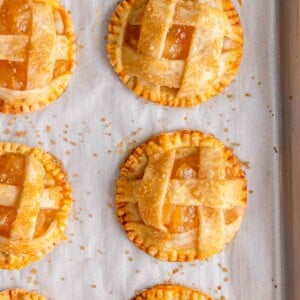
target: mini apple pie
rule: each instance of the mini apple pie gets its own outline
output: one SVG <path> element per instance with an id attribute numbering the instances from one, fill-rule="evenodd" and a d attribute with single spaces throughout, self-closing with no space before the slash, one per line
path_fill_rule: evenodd
<path id="1" fill-rule="evenodd" d="M 0 292 L 0 300 L 47 300 L 47 299 L 40 295 L 34 292 L 33 293 L 23 290 L 17 289 L 13 289 L 15 290 L 7 290 Z"/>
<path id="2" fill-rule="evenodd" d="M 141 293 L 136 296 L 133 300 L 189 300 L 212 300 L 214 299 L 210 296 L 198 290 L 189 288 L 183 286 L 175 285 L 159 285 L 150 289 L 142 291 Z"/>
<path id="3" fill-rule="evenodd" d="M 27 147 L 23 145 L 7 143 L 0 143 L 0 268 L 9 269 L 17 269 L 22 268 L 37 260 L 49 252 L 60 240 L 64 239 L 64 231 L 66 227 L 68 218 L 68 214 L 72 200 L 70 186 L 66 181 L 65 174 L 60 165 L 59 161 L 51 155 L 45 153 L 40 149 Z"/>
<path id="4" fill-rule="evenodd" d="M 247 202 L 247 184 L 240 162 L 233 152 L 212 136 L 193 131 L 180 131 L 157 136 L 134 150 L 122 167 L 117 184 L 116 199 L 117 213 L 119 220 L 130 239 L 141 249 L 158 259 L 170 261 L 189 261 L 197 259 L 205 259 L 221 251 L 225 245 L 232 240 L 240 226 Z"/>
<path id="5" fill-rule="evenodd" d="M 109 29 L 108 44 L 107 48 L 110 61 L 121 80 L 137 95 L 158 103 L 171 106 L 194 106 L 220 93 L 230 82 L 236 73 L 240 64 L 243 50 L 243 32 L 238 14 L 230 0 L 124 0 L 117 8 L 111 19 Z"/>
<path id="6" fill-rule="evenodd" d="M 61 95 L 67 87 L 73 71 L 75 60 L 75 53 L 76 49 L 74 36 L 72 22 L 68 14 L 58 1 L 54 0 L 0 0 L 0 112 L 5 113 L 26 113 L 40 109 L 47 105 Z"/>

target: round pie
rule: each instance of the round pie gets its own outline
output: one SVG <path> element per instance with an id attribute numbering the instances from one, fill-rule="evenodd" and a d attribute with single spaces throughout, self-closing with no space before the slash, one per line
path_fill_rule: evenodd
<path id="1" fill-rule="evenodd" d="M 239 228 L 246 207 L 247 197 L 247 182 L 240 162 L 231 150 L 213 137 L 196 131 L 180 131 L 160 135 L 143 144 L 133 151 L 121 168 L 120 175 L 117 183 L 116 198 L 117 213 L 119 220 L 130 239 L 141 249 L 158 259 L 170 261 L 189 261 L 197 259 L 205 259 L 221 251 L 227 243 L 232 240 Z"/>
<path id="2" fill-rule="evenodd" d="M 32 293 L 24 290 L 18 289 L 14 289 L 12 290 L 7 290 L 0 292 L 0 300 L 47 300 L 47 299 L 40 295 L 34 292 Z"/>
<path id="3" fill-rule="evenodd" d="M 0 143 L 0 268 L 9 269 L 17 269 L 25 267 L 32 262 L 37 260 L 46 254 L 61 240 L 65 238 L 64 233 L 67 224 L 68 214 L 72 200 L 71 195 L 71 189 L 65 178 L 66 177 L 59 161 L 51 155 L 44 152 L 40 149 L 27 147 L 23 145 L 8 143 Z"/>
<path id="4" fill-rule="evenodd" d="M 43 108 L 61 95 L 67 87 L 72 74 L 75 62 L 75 53 L 76 49 L 72 23 L 68 14 L 62 6 L 55 0 L 0 0 L 0 112 L 5 113 L 26 113 Z"/>
<path id="5" fill-rule="evenodd" d="M 175 300 L 173 299 L 180 300 L 212 300 L 214 299 L 210 296 L 198 290 L 189 288 L 187 287 L 176 285 L 159 285 L 152 288 L 143 291 L 134 298 L 132 299 L 135 300 Z"/>
<path id="6" fill-rule="evenodd" d="M 236 73 L 240 64 L 243 50 L 243 32 L 238 14 L 230 0 L 124 0 L 117 8 L 111 19 L 109 29 L 108 44 L 107 48 L 110 61 L 121 80 L 137 95 L 158 103 L 171 106 L 194 106 L 220 93 L 230 82 Z"/>

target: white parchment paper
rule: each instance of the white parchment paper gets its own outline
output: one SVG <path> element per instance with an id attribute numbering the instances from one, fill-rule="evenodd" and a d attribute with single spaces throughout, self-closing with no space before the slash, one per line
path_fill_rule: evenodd
<path id="1" fill-rule="evenodd" d="M 282 299 L 280 226 L 278 192 L 278 165 L 277 104 L 279 100 L 277 86 L 277 68 L 276 1 L 251 0 L 246 2 L 242 8 L 234 2 L 240 14 L 245 32 L 245 46 L 243 62 L 235 82 L 221 95 L 193 109 L 179 109 L 162 107 L 137 98 L 125 88 L 114 73 L 106 57 L 106 38 L 108 21 L 118 1 L 94 0 L 83 1 L 67 0 L 63 2 L 72 13 L 78 44 L 77 60 L 78 64 L 67 92 L 58 100 L 44 110 L 25 116 L 0 116 L 1 140 L 23 143 L 33 146 L 40 146 L 60 157 L 68 171 L 72 185 L 75 202 L 71 211 L 67 235 L 69 240 L 62 243 L 43 259 L 22 271 L 0 271 L 0 289 L 18 287 L 31 290 L 36 289 L 51 300 L 130 299 L 138 290 L 168 281 L 201 289 L 217 299 L 244 300 Z M 234 240 L 223 252 L 207 261 L 191 263 L 167 263 L 156 260 L 135 247 L 127 238 L 117 220 L 113 206 L 115 184 L 120 164 L 128 155 L 129 150 L 161 131 L 170 131 L 184 128 L 197 129 L 214 135 L 229 146 L 233 146 L 236 154 L 244 161 L 249 161 L 250 168 L 246 169 L 250 191 L 247 211 L 239 232 Z"/>

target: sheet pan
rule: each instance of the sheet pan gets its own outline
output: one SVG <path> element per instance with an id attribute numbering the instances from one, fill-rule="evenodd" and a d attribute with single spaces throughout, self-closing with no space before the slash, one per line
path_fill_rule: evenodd
<path id="1" fill-rule="evenodd" d="M 282 232 L 284 249 L 283 253 L 285 258 L 286 264 L 285 285 L 286 283 L 286 299 L 300 299 L 300 260 L 299 256 L 300 250 L 300 220 L 298 215 L 300 211 L 300 204 L 299 200 L 300 188 L 300 166 L 299 162 L 300 140 L 300 112 L 299 91 L 300 69 L 299 55 L 300 51 L 299 43 L 300 39 L 299 26 L 299 16 L 300 2 L 296 0 L 290 1 L 281 1 L 280 11 L 281 13 L 281 52 L 281 64 L 282 108 L 281 132 L 282 138 L 282 159 L 281 163 L 282 203 L 282 217 L 284 221 L 284 232 Z"/>
<path id="2" fill-rule="evenodd" d="M 293 211 L 283 201 L 289 186 L 282 181 L 283 173 L 289 174 L 288 168 L 283 168 L 286 164 L 286 152 L 292 149 L 283 146 L 290 145 L 293 150 L 292 161 L 296 161 L 298 133 L 294 132 L 291 137 L 293 142 L 286 143 L 282 115 L 282 109 L 289 109 L 293 114 L 293 121 L 297 122 L 296 107 L 286 108 L 281 105 L 282 93 L 280 86 L 279 34 L 280 12 L 286 13 L 286 26 L 296 26 L 296 1 L 284 1 L 281 8 L 278 1 L 245 0 L 243 8 L 234 0 L 236 7 L 240 13 L 245 33 L 245 45 L 243 61 L 235 81 L 218 97 L 193 109 L 182 109 L 166 108 L 138 99 L 120 83 L 106 59 L 105 40 L 109 18 L 118 1 L 93 0 L 85 1 L 62 1 L 72 13 L 78 44 L 77 67 L 68 90 L 58 101 L 42 111 L 25 116 L 0 116 L 1 140 L 40 146 L 60 157 L 67 169 L 73 186 L 74 203 L 67 232 L 69 240 L 61 244 L 45 258 L 22 271 L 0 271 L 0 289 L 18 287 L 38 290 L 51 300 L 130 299 L 136 291 L 162 282 L 172 282 L 198 288 L 209 293 L 216 299 L 244 300 L 279 299 L 298 299 L 287 294 L 293 282 L 300 282 L 296 267 L 297 247 L 295 242 L 290 255 L 291 260 L 287 260 L 287 240 L 294 240 L 300 234 L 293 230 L 297 215 L 294 209 L 294 222 L 286 222 L 286 213 Z M 136 248 L 127 238 L 117 221 L 113 207 L 115 182 L 120 164 L 133 147 L 162 131 L 170 131 L 184 128 L 196 129 L 212 134 L 234 149 L 236 154 L 244 161 L 249 183 L 249 201 L 247 211 L 239 232 L 233 241 L 223 252 L 207 261 L 190 263 L 171 263 L 161 262 L 148 256 Z M 296 206 L 298 168 L 293 163 L 293 197 Z M 295 99 L 288 103 L 297 105 L 297 86 L 296 81 L 291 89 Z M 299 61 L 289 56 L 288 48 L 284 48 L 292 68 Z M 289 48 L 294 47 L 294 42 L 289 40 Z M 289 37 L 293 34 L 283 26 Z"/>

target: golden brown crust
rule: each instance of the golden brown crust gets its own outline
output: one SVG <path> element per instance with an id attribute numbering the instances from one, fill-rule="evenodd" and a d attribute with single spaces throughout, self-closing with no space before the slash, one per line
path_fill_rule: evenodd
<path id="1" fill-rule="evenodd" d="M 194 289 L 179 285 L 158 285 L 148 289 L 144 290 L 134 297 L 132 300 L 159 300 L 157 299 L 166 300 L 171 300 L 175 299 L 180 300 L 214 300 L 210 295 L 204 293 L 199 290 Z"/>
<path id="2" fill-rule="evenodd" d="M 68 44 L 67 57 L 66 62 L 68 66 L 62 74 L 52 80 L 46 85 L 39 88 L 36 88 L 24 90 L 13 90 L 8 88 L 0 87 L 0 112 L 6 114 L 17 114 L 28 113 L 39 110 L 50 104 L 55 100 L 66 90 L 75 66 L 76 44 L 72 21 L 68 13 L 60 3 L 56 0 L 38 0 L 33 2 L 49 4 L 56 10 L 60 12 L 64 25 L 64 35 Z"/>
<path id="3" fill-rule="evenodd" d="M 0 268 L 7 269 L 20 269 L 39 259 L 51 251 L 60 241 L 64 239 L 64 231 L 67 225 L 69 211 L 72 201 L 71 188 L 66 179 L 66 175 L 64 171 L 60 166 L 57 159 L 53 155 L 45 153 L 43 150 L 36 148 L 31 148 L 24 145 L 13 143 L 0 143 L 0 154 L 7 154 L 7 153 L 23 155 L 25 157 L 32 156 L 40 162 L 43 166 L 47 175 L 51 177 L 54 181 L 53 186 L 59 189 L 60 196 L 59 205 L 57 212 L 48 230 L 43 235 L 29 239 L 18 239 L 14 240 L 1 236 L 0 237 Z"/>
<path id="4" fill-rule="evenodd" d="M 29 292 L 25 290 L 19 289 L 10 289 L 12 290 L 8 290 L 2 291 L 0 293 L 0 300 L 16 300 L 14 299 L 23 300 L 47 300 L 46 298 L 42 296 L 35 292 Z"/>
<path id="5" fill-rule="evenodd" d="M 173 261 L 189 261 L 197 259 L 205 259 L 221 251 L 224 246 L 234 237 L 239 228 L 247 202 L 247 185 L 244 173 L 239 159 L 234 155 L 233 151 L 214 138 L 198 131 L 183 130 L 160 135 L 154 137 L 134 150 L 122 166 L 117 183 L 116 200 L 117 216 L 129 239 L 141 249 L 150 255 L 162 260 Z M 183 149 L 187 151 L 195 151 L 192 149 L 203 149 L 200 156 L 209 158 L 202 162 L 202 175 L 196 179 L 177 180 L 169 178 L 167 191 L 162 192 L 164 199 L 158 198 L 158 202 L 154 204 L 154 198 L 164 183 L 161 179 L 156 180 L 160 175 L 164 179 L 171 175 L 155 173 L 149 183 L 143 184 L 148 173 L 147 168 L 153 170 L 153 167 L 148 167 L 153 156 L 157 158 L 173 155 Z M 165 205 L 174 205 L 199 207 L 197 214 L 201 217 L 202 223 L 209 224 L 207 230 L 191 229 L 187 230 L 182 227 L 172 226 L 172 222 L 168 222 L 168 229 L 162 216 Z M 159 165 L 164 171 L 166 159 L 157 161 Z M 197 209 L 191 208 L 188 212 L 192 213 Z M 188 192 L 192 183 L 192 192 Z M 217 156 L 221 154 L 221 161 Z M 209 156 L 212 150 L 213 156 Z M 202 232 L 200 238 L 198 232 Z M 205 167 L 209 172 L 204 171 Z"/>
<path id="6" fill-rule="evenodd" d="M 115 71 L 124 84 L 138 96 L 157 103 L 163 105 L 179 107 L 192 107 L 201 103 L 219 94 L 228 86 L 238 70 L 241 61 L 243 50 L 243 31 L 238 13 L 230 0 L 223 0 L 223 8 L 229 20 L 230 26 L 230 33 L 234 38 L 235 45 L 230 51 L 226 51 L 224 62 L 225 66 L 225 70 L 212 85 L 208 85 L 206 89 L 198 93 L 180 93 L 171 88 L 167 88 L 148 82 L 146 78 L 141 78 L 127 72 L 123 64 L 122 51 L 124 43 L 124 38 L 128 17 L 138 3 L 149 1 L 145 0 L 125 0 L 120 3 L 112 17 L 109 26 L 109 32 L 107 48 L 108 56 L 109 60 Z M 137 67 L 140 71 L 143 67 L 143 62 L 138 57 L 136 61 L 142 64 Z M 155 74 L 148 74 L 149 78 Z M 133 56 L 132 52 L 129 57 Z M 150 62 L 144 62 L 146 64 Z"/>

